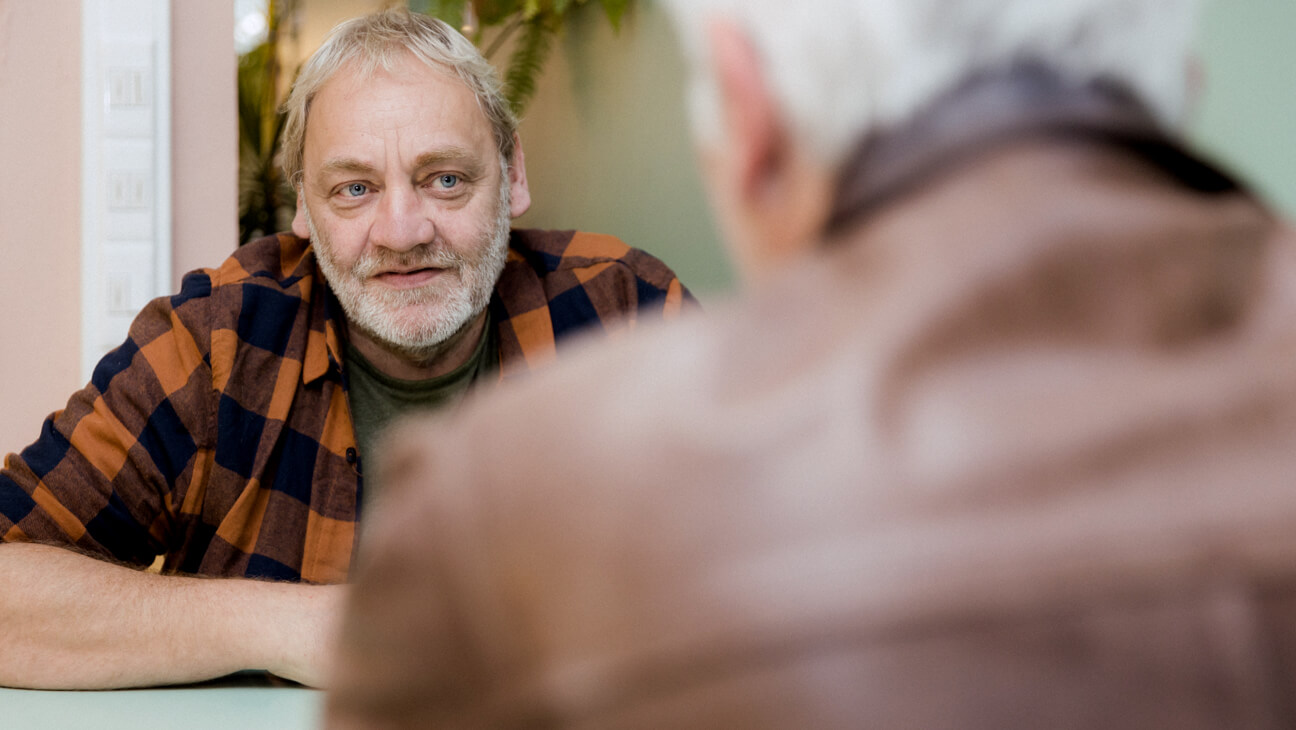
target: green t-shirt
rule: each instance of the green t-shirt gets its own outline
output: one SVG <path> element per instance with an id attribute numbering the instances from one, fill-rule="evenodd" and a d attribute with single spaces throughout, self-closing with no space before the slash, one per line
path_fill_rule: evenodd
<path id="1" fill-rule="evenodd" d="M 381 372 L 349 342 L 346 347 L 346 364 L 348 376 L 348 395 L 362 466 L 365 459 L 371 460 L 375 449 L 381 447 L 381 435 L 386 428 L 401 416 L 416 412 L 426 412 L 453 407 L 460 402 L 476 379 L 495 371 L 498 360 L 498 344 L 488 315 L 485 330 L 474 353 L 465 363 L 449 373 L 424 380 L 409 380 L 392 377 Z M 371 475 L 367 474 L 365 481 L 365 502 L 370 500 L 377 486 Z"/>

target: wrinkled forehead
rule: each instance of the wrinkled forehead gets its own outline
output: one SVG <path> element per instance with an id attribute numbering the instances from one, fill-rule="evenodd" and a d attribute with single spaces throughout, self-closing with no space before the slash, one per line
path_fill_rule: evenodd
<path id="1" fill-rule="evenodd" d="M 454 149 L 470 151 L 474 158 L 493 159 L 497 151 L 492 127 L 471 89 L 454 74 L 410 58 L 388 69 L 361 65 L 342 69 L 321 86 L 314 99 L 305 133 L 303 163 L 315 173 L 320 162 L 334 158 L 369 158 L 370 164 L 377 164 L 384 151 L 399 153 L 401 159 L 407 161 L 435 150 Z"/>
<path id="2" fill-rule="evenodd" d="M 457 70 L 444 63 L 426 58 L 408 49 L 397 48 L 388 53 L 363 53 L 348 59 L 320 83 L 306 106 L 305 137 L 309 140 L 312 119 L 321 96 L 327 91 L 335 93 L 342 89 L 346 95 L 394 82 L 404 87 L 404 93 L 415 94 L 424 93 L 445 98 L 449 103 L 454 96 L 452 107 L 495 135 L 483 101 Z M 359 110 L 350 110 L 345 107 L 330 112 L 334 114 L 363 113 Z"/>

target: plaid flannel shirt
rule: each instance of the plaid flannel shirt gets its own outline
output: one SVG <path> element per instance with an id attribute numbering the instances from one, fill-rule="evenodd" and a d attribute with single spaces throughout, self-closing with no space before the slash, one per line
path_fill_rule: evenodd
<path id="1" fill-rule="evenodd" d="M 345 581 L 353 556 L 362 483 L 342 364 L 341 311 L 323 280 L 307 241 L 283 233 L 243 246 L 219 268 L 188 273 L 177 295 L 152 301 L 133 322 L 127 341 L 98 363 L 89 385 L 45 421 L 39 440 L 18 454 L 9 455 L 0 474 L 0 537 L 5 541 L 37 541 L 72 546 L 88 553 L 143 567 L 165 553 L 164 571 L 227 577 L 244 576 L 326 583 Z M 693 300 L 664 263 L 609 236 L 582 233 L 514 230 L 507 263 L 490 305 L 500 344 L 500 379 L 508 379 L 552 361 L 564 336 L 593 325 L 611 333 L 632 327 L 638 318 L 674 317 Z"/>

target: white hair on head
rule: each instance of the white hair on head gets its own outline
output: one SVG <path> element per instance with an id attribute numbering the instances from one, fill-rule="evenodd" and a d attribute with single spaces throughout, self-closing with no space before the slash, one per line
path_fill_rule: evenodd
<path id="1" fill-rule="evenodd" d="M 1187 70 L 1197 0 L 810 0 L 796 3 L 785 0 L 662 0 L 674 21 L 693 72 L 688 99 L 696 133 L 704 144 L 717 139 L 720 112 L 704 36 L 712 18 L 729 17 L 747 32 L 765 63 L 763 70 L 793 132 L 823 164 L 840 164 L 864 134 L 899 126 L 973 73 L 1006 69 L 1026 61 L 1040 64 L 1079 84 L 1101 79 L 1121 84 L 1143 102 L 1164 126 L 1177 126 L 1186 106 Z"/>

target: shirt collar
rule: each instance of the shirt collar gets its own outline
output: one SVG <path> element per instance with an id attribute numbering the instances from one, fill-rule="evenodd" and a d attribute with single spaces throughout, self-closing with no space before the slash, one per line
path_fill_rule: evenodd
<path id="1" fill-rule="evenodd" d="M 343 347 L 339 329 L 343 320 L 339 305 L 316 263 L 313 277 L 303 279 L 303 296 L 309 299 L 310 314 L 309 319 L 309 331 L 303 360 L 302 379 L 304 384 L 310 384 L 332 373 L 340 376 L 343 359 Z"/>
<path id="2" fill-rule="evenodd" d="M 999 147 L 1029 138 L 1049 137 L 1093 140 L 1117 145 L 1148 159 L 1189 187 L 1208 192 L 1231 192 L 1240 189 L 1236 181 L 1193 155 L 1163 130 L 1145 106 L 1123 87 L 1105 81 L 1079 85 L 1038 64 L 1025 64 L 1003 71 L 976 75 L 935 101 L 905 126 L 865 136 L 842 169 L 827 230 L 830 236 L 856 224 L 860 218 L 889 201 L 943 173 Z"/>

